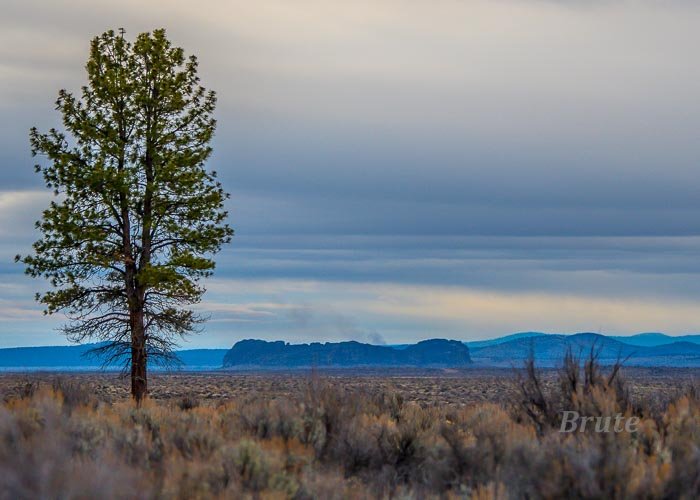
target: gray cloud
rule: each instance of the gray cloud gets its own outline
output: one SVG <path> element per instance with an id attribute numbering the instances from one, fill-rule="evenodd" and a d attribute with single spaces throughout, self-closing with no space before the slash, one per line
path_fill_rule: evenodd
<path id="1" fill-rule="evenodd" d="M 84 0 L 70 0 L 59 5 L 33 1 L 4 4 L 0 27 L 0 167 L 4 179 L 0 199 L 0 272 L 5 283 L 27 283 L 11 260 L 16 252 L 28 250 L 32 237 L 31 224 L 46 202 L 29 156 L 27 130 L 34 124 L 44 129 L 61 124 L 52 107 L 58 88 L 79 89 L 90 38 L 106 28 L 124 26 L 130 35 L 164 25 L 174 40 L 199 56 L 204 84 L 220 92 L 219 125 L 212 164 L 231 193 L 231 216 L 238 233 L 232 246 L 220 256 L 217 275 L 229 280 L 286 280 L 470 287 L 500 293 L 572 293 L 679 300 L 700 299 L 696 257 L 700 244 L 700 184 L 697 179 L 700 102 L 697 97 L 700 6 L 693 2 L 616 1 L 478 0 L 466 2 L 333 2 L 306 0 L 293 6 L 284 1 L 256 2 L 125 2 L 98 5 Z M 396 341 L 407 326 L 378 316 L 368 317 L 273 293 L 257 297 L 236 295 L 239 304 L 257 304 L 254 308 L 212 312 L 220 327 L 235 319 L 252 334 L 306 338 L 325 335 L 381 341 L 377 332 Z M 14 304 L 20 291 L 0 289 L 0 300 Z M 289 307 L 260 307 L 267 299 Z"/>

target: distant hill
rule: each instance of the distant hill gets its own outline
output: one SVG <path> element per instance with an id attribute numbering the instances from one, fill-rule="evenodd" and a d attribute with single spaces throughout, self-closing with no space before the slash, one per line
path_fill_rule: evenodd
<path id="1" fill-rule="evenodd" d="M 594 345 L 598 351 L 601 359 L 615 358 L 619 356 L 625 357 L 633 353 L 637 347 L 628 345 L 607 337 L 591 333 L 582 333 L 571 335 L 544 335 L 519 338 L 504 342 L 479 348 L 472 348 L 472 355 L 475 359 L 486 359 L 497 363 L 515 359 L 526 359 L 532 351 L 536 360 L 541 361 L 548 361 L 553 360 L 560 361 L 570 347 L 574 353 L 584 352 L 587 354 Z"/>
<path id="2" fill-rule="evenodd" d="M 700 345 L 700 335 L 693 335 L 671 336 L 661 333 L 640 333 L 640 334 L 629 336 L 617 336 L 609 337 L 630 345 L 649 347 L 659 346 L 681 342 L 687 342 Z"/>
<path id="3" fill-rule="evenodd" d="M 88 353 L 101 344 L 84 344 L 82 345 L 4 348 L 0 349 L 0 369 L 6 370 L 19 369 L 56 369 L 77 370 L 102 368 L 103 360 Z M 223 362 L 223 358 L 227 351 L 226 349 L 194 349 L 175 352 L 183 363 L 183 368 L 189 369 L 220 368 Z M 121 368 L 115 365 L 107 367 L 114 369 Z"/>
<path id="4" fill-rule="evenodd" d="M 676 342 L 690 342 L 700 345 L 700 334 L 672 336 L 663 333 L 651 332 L 647 332 L 628 336 L 617 336 L 605 335 L 605 337 L 630 345 L 645 347 L 652 347 L 675 343 Z M 478 348 L 487 346 L 496 345 L 520 338 L 524 338 L 562 335 L 569 337 L 576 334 L 565 334 L 534 332 L 521 332 L 490 339 L 471 341 L 464 341 L 470 348 Z M 392 346 L 397 348 L 400 346 Z"/>
<path id="5" fill-rule="evenodd" d="M 452 340 L 432 339 L 398 349 L 391 347 L 366 344 L 353 341 L 334 343 L 288 344 L 282 341 L 270 342 L 259 340 L 244 340 L 236 343 L 224 358 L 224 367 L 231 368 L 257 367 L 262 368 L 317 367 L 384 366 L 430 366 L 459 367 L 468 366 L 471 362 L 469 348 L 461 342 Z"/>
<path id="6" fill-rule="evenodd" d="M 700 345 L 690 342 L 673 342 L 668 344 L 653 346 L 641 346 L 631 345 L 614 338 L 592 333 L 582 333 L 571 335 L 561 335 L 551 334 L 519 338 L 494 345 L 471 349 L 472 358 L 475 363 L 488 366 L 503 366 L 518 365 L 533 353 L 537 364 L 544 366 L 557 366 L 569 348 L 577 356 L 587 356 L 593 348 L 602 364 L 610 364 L 619 359 L 627 359 L 625 365 L 640 366 L 700 366 Z"/>
<path id="7" fill-rule="evenodd" d="M 100 366 L 102 361 L 96 357 L 88 355 L 88 351 L 100 345 L 98 344 L 83 344 L 85 345 L 65 346 L 49 346 L 8 348 L 0 349 L 0 367 L 6 368 L 11 367 L 33 367 L 37 368 L 60 367 L 93 366 Z"/>
<path id="8" fill-rule="evenodd" d="M 523 338 L 527 338 L 543 336 L 548 335 L 540 332 L 520 332 L 492 339 L 481 340 L 477 341 L 468 341 L 464 343 L 471 348 L 476 348 L 489 346 L 501 344 L 509 341 Z"/>

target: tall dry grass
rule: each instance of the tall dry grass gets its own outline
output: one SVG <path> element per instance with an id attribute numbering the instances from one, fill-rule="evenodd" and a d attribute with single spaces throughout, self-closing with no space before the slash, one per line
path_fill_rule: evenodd
<path id="1" fill-rule="evenodd" d="M 423 407 L 406 402 L 391 392 L 364 392 L 347 390 L 317 377 L 310 378 L 305 389 L 284 399 L 266 400 L 263 393 L 213 407 L 191 398 L 160 404 L 148 400 L 140 410 L 125 402 L 110 403 L 99 401 L 79 385 L 63 380 L 47 386 L 31 387 L 0 407 L 0 497 L 7 498 L 291 498 L 296 499 L 443 498 L 696 498 L 700 490 L 700 399 L 690 390 L 663 408 L 641 408 L 631 404 L 619 373 L 603 372 L 594 358 L 581 361 L 569 356 L 552 391 L 545 388 L 533 364 L 516 380 L 521 394 L 508 409 L 490 403 L 463 407 Z M 620 413 L 641 418 L 638 432 L 599 434 L 592 432 L 563 434 L 558 431 L 560 409 L 572 409 L 590 417 Z"/>

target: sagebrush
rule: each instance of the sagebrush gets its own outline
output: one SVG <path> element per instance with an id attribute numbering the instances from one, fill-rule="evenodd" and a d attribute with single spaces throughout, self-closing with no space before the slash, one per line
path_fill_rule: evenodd
<path id="1" fill-rule="evenodd" d="M 200 401 L 190 398 L 159 403 L 147 400 L 141 409 L 126 401 L 104 402 L 67 380 L 32 388 L 5 402 L 0 409 L 0 494 L 4 498 L 287 498 L 300 499 L 441 498 L 695 498 L 700 490 L 700 401 L 691 389 L 660 409 L 631 404 L 618 374 L 603 373 L 592 358 L 581 365 L 572 358 L 566 362 L 558 385 L 535 392 L 531 389 L 541 383 L 534 368 L 512 383 L 521 388 L 518 399 L 506 406 L 486 403 L 457 407 L 421 405 L 406 402 L 392 390 L 349 390 L 328 380 L 312 376 L 299 392 L 268 401 L 263 393 L 225 402 Z M 585 414 L 636 414 L 642 419 L 637 433 L 559 433 L 555 409 L 569 405 Z"/>

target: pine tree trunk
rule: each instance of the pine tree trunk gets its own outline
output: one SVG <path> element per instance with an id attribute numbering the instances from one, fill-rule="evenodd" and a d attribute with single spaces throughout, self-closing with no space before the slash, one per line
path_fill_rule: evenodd
<path id="1" fill-rule="evenodd" d="M 131 367 L 131 396 L 139 407 L 147 394 L 147 357 L 145 333 L 143 311 L 132 312 Z"/>

